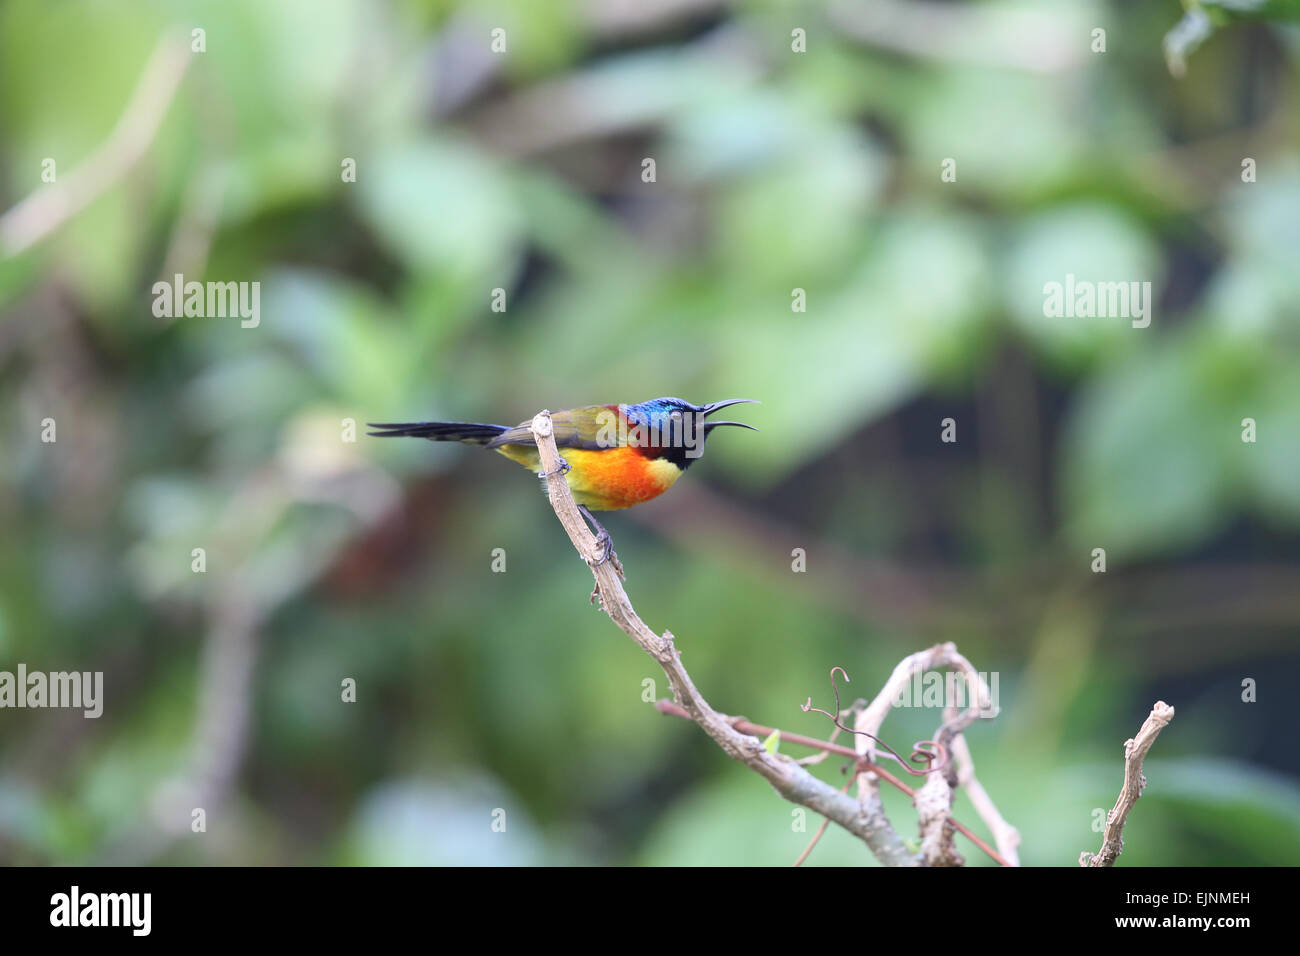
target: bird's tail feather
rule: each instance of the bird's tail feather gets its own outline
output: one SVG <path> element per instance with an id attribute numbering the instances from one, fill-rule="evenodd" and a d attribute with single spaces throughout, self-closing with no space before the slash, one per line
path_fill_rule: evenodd
<path id="1" fill-rule="evenodd" d="M 453 441 L 483 446 L 507 430 L 506 426 L 487 424 L 460 422 L 424 422 L 420 423 L 368 423 L 368 427 L 376 430 L 367 434 L 376 437 L 418 437 L 436 441 Z"/>

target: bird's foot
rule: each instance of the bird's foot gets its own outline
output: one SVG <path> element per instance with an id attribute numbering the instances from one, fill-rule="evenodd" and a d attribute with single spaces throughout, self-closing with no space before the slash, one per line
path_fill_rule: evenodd
<path id="1" fill-rule="evenodd" d="M 559 464 L 556 469 L 549 471 L 538 473 L 538 477 L 543 480 L 548 478 L 557 474 L 566 474 L 572 469 L 572 465 L 565 459 L 561 457 L 559 460 Z"/>
<path id="2" fill-rule="evenodd" d="M 595 562 L 594 567 L 598 567 L 609 561 L 613 555 L 613 550 L 612 539 L 608 531 L 602 528 L 597 535 L 595 541 L 597 549 L 601 552 L 601 557 Z"/>
<path id="3" fill-rule="evenodd" d="M 597 560 L 588 563 L 594 568 L 598 568 L 608 562 L 612 562 L 612 566 L 621 579 L 626 580 L 621 563 L 613 549 L 612 537 L 586 506 L 579 505 L 579 511 L 595 530 L 595 544 L 600 556 Z"/>

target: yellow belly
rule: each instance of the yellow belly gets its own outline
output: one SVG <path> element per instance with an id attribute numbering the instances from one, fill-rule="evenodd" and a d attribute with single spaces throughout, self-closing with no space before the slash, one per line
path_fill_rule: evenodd
<path id="1" fill-rule="evenodd" d="M 629 507 L 653 499 L 668 489 L 681 474 L 681 469 L 666 459 L 646 459 L 634 448 L 622 447 L 597 450 L 561 448 L 559 453 L 572 465 L 566 479 L 576 501 L 592 510 L 615 510 Z M 536 472 L 542 470 L 536 447 L 523 445 L 503 445 L 494 450 Z"/>

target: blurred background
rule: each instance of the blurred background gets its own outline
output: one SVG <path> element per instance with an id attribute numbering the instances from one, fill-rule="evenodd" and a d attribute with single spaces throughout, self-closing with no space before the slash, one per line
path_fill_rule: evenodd
<path id="1" fill-rule="evenodd" d="M 1292 701 L 1300 691 L 1300 166 L 1296 32 L 1263 22 L 1218 31 L 1172 79 L 1160 46 L 1181 5 L 687 0 L 144 2 L 5 0 L 0 28 L 0 669 L 103 671 L 104 716 L 61 710 L 0 711 L 0 860 L 8 863 L 497 864 L 790 864 L 808 840 L 781 799 L 684 721 L 659 715 L 644 697 L 669 694 L 659 670 L 587 600 L 591 580 L 529 474 L 471 447 L 366 439 L 362 422 L 443 418 L 515 424 L 541 409 L 677 395 L 697 403 L 740 395 L 764 402 L 736 410 L 762 433 L 727 430 L 669 495 L 608 518 L 635 605 L 652 629 L 671 629 L 699 687 L 717 709 L 802 734 L 826 735 L 827 721 L 798 705 L 830 706 L 829 668 L 847 668 L 851 694 L 872 696 L 901 657 L 945 639 L 999 680 L 1002 714 L 968 733 L 982 783 L 1020 833 L 1025 864 L 1070 866 L 1101 842 L 1093 823 L 1119 792 L 1124 745 L 1158 698 L 1178 708 L 1146 766 L 1149 787 L 1130 819 L 1120 865 L 1300 864 L 1300 759 Z M 1070 274 L 1094 281 L 1152 281 L 1153 321 L 1044 318 L 1042 285 Z M 260 320 L 155 317 L 154 282 L 187 279 L 261 283 Z M 934 709 L 895 712 L 883 736 L 900 750 L 936 730 Z M 871 864 L 862 845 L 831 828 L 809 864 Z M 892 792 L 886 802 L 900 833 L 915 837 L 915 812 Z M 988 836 L 964 795 L 955 815 Z M 828 760 L 816 772 L 838 786 L 842 768 Z M 971 864 L 991 863 L 959 837 Z"/>

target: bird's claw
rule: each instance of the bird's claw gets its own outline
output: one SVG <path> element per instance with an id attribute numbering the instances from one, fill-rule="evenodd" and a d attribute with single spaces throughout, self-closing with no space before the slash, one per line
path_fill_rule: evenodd
<path id="1" fill-rule="evenodd" d="M 601 549 L 601 556 L 592 567 L 599 567 L 609 561 L 613 555 L 613 551 L 612 538 L 608 531 L 602 529 L 596 537 L 595 541 L 597 548 Z"/>
<path id="2" fill-rule="evenodd" d="M 614 550 L 611 535 L 600 523 L 586 506 L 579 505 L 579 511 L 590 526 L 595 536 L 594 542 L 597 549 L 600 553 L 599 559 L 595 560 L 584 558 L 592 569 L 598 568 L 607 563 L 611 563 L 613 568 L 620 578 L 626 579 L 622 566 Z"/>
<path id="3" fill-rule="evenodd" d="M 563 475 L 568 473 L 572 469 L 572 465 L 565 459 L 561 456 L 558 466 L 553 470 L 539 473 L 538 477 L 542 479 L 546 479 L 558 474 Z"/>

